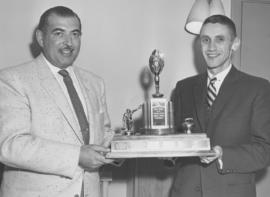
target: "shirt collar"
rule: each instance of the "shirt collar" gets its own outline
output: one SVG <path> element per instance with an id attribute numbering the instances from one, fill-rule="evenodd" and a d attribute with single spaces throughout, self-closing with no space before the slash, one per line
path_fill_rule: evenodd
<path id="1" fill-rule="evenodd" d="M 229 68 L 227 68 L 221 72 L 215 75 L 212 74 L 208 71 L 207 70 L 208 75 L 208 79 L 211 79 L 215 77 L 217 78 L 217 81 L 221 81 L 222 82 L 227 75 L 231 69 L 232 68 L 232 64 L 231 64 L 227 67 Z"/>
<path id="2" fill-rule="evenodd" d="M 57 76 L 58 72 L 62 69 L 60 68 L 55 66 L 49 62 L 43 54 L 42 55 L 42 56 L 44 60 L 52 72 L 53 74 Z M 73 70 L 72 66 L 70 66 L 65 69 L 66 70 L 70 73 L 71 72 L 73 72 Z"/>

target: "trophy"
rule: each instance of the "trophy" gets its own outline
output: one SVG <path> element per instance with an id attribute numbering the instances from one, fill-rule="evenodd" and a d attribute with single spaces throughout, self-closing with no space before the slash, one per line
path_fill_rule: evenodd
<path id="1" fill-rule="evenodd" d="M 160 50 L 155 49 L 151 54 L 149 60 L 149 67 L 151 71 L 154 76 L 155 88 L 155 92 L 152 96 L 152 98 L 147 100 L 143 105 L 143 111 L 144 127 L 142 130 L 144 134 L 151 135 L 160 135 L 169 134 L 173 133 L 173 116 L 172 103 L 168 102 L 166 98 L 163 98 L 163 94 L 160 93 L 159 88 L 160 78 L 159 76 L 164 67 L 164 54 L 159 51 Z"/>
<path id="2" fill-rule="evenodd" d="M 132 110 L 128 108 L 123 115 L 122 121 L 123 125 L 122 130 L 124 135 L 133 135 L 135 134 L 134 127 L 133 113 L 137 111 L 142 108 L 140 107 L 143 105 L 139 105 L 137 108 Z"/>
<path id="3" fill-rule="evenodd" d="M 159 91 L 159 86 L 160 78 L 159 76 L 160 74 L 163 69 L 164 65 L 164 54 L 155 49 L 152 53 L 149 59 L 149 66 L 151 71 L 154 75 L 154 77 L 156 93 L 154 94 L 153 95 L 154 98 L 158 98 L 163 97 L 163 93 L 162 95 Z"/>
<path id="4" fill-rule="evenodd" d="M 135 109 L 126 109 L 122 119 L 123 124 L 122 135 L 115 135 L 111 143 L 111 152 L 105 156 L 109 158 L 132 158 L 155 157 L 186 157 L 193 156 L 214 155 L 215 153 L 211 152 L 210 140 L 205 133 L 193 133 L 191 132 L 195 124 L 193 118 L 186 118 L 182 125 L 185 130 L 185 133 L 176 133 L 174 129 L 173 108 L 171 102 L 164 98 L 159 89 L 160 78 L 159 76 L 164 67 L 164 56 L 160 51 L 155 49 L 151 54 L 149 60 L 149 65 L 150 69 L 144 69 L 140 76 L 140 81 L 145 93 L 145 102 Z M 136 131 L 133 131 L 137 129 L 132 126 L 134 125 L 133 114 L 142 108 L 143 116 L 143 127 Z M 148 91 L 151 85 L 152 81 L 155 83 L 155 92 L 150 99 L 148 97 Z M 154 80 L 153 80 L 152 75 L 154 75 Z"/>
<path id="5" fill-rule="evenodd" d="M 192 129 L 194 126 L 194 122 L 193 118 L 185 118 L 184 123 L 183 121 L 182 125 L 186 134 L 191 134 L 192 133 Z"/>

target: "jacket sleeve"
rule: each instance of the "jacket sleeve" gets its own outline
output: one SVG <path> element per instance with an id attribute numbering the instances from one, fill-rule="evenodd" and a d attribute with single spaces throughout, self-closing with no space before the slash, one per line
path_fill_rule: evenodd
<path id="1" fill-rule="evenodd" d="M 251 110 L 250 122 L 248 122 L 250 129 L 250 136 L 251 136 L 249 141 L 236 146 L 223 146 L 223 155 L 222 160 L 224 165 L 222 170 L 220 170 L 220 173 L 245 173 L 254 172 L 265 167 L 269 165 L 270 157 L 270 87 L 269 83 L 265 81 L 265 83 L 261 83 L 261 86 L 257 89 L 255 98 L 252 103 Z"/>

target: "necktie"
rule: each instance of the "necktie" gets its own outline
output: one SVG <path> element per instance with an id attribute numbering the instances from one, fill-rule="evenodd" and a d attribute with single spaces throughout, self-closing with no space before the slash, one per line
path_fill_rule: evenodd
<path id="1" fill-rule="evenodd" d="M 207 105 L 209 109 L 211 107 L 213 103 L 216 98 L 217 94 L 215 85 L 213 84 L 216 82 L 217 78 L 215 77 L 211 79 L 207 89 Z"/>
<path id="2" fill-rule="evenodd" d="M 89 124 L 83 108 L 82 104 L 75 88 L 73 84 L 73 82 L 69 74 L 66 70 L 63 69 L 58 72 L 62 77 L 63 75 L 63 80 L 65 84 L 68 91 L 69 96 L 75 112 L 79 123 L 83 138 L 85 144 L 88 144 L 89 142 Z"/>

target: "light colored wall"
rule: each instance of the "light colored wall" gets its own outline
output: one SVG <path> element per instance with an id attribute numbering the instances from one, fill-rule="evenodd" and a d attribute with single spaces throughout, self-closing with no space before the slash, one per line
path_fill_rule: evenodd
<path id="1" fill-rule="evenodd" d="M 142 68 L 147 65 L 150 54 L 154 48 L 160 49 L 165 55 L 165 66 L 161 76 L 161 90 L 168 98 L 177 81 L 197 73 L 194 63 L 193 56 L 193 42 L 195 37 L 185 32 L 184 29 L 185 20 L 194 1 L 188 0 L 94 0 L 30 0 L 24 1 L 18 0 L 0 1 L 0 25 L 1 29 L 0 38 L 0 68 L 6 67 L 30 60 L 32 57 L 29 48 L 32 41 L 33 31 L 38 22 L 41 13 L 50 7 L 58 5 L 63 5 L 72 8 L 81 18 L 83 31 L 81 52 L 76 62 L 79 65 L 96 73 L 105 79 L 108 105 L 113 127 L 117 128 L 121 126 L 122 114 L 126 108 L 134 108 L 143 102 L 143 92 L 139 84 L 138 79 Z M 116 180 L 110 188 L 110 196 L 126 197 L 126 185 L 125 180 Z M 223 0 L 224 6 L 226 11 L 226 15 L 230 15 L 230 8 L 231 0 Z"/>

